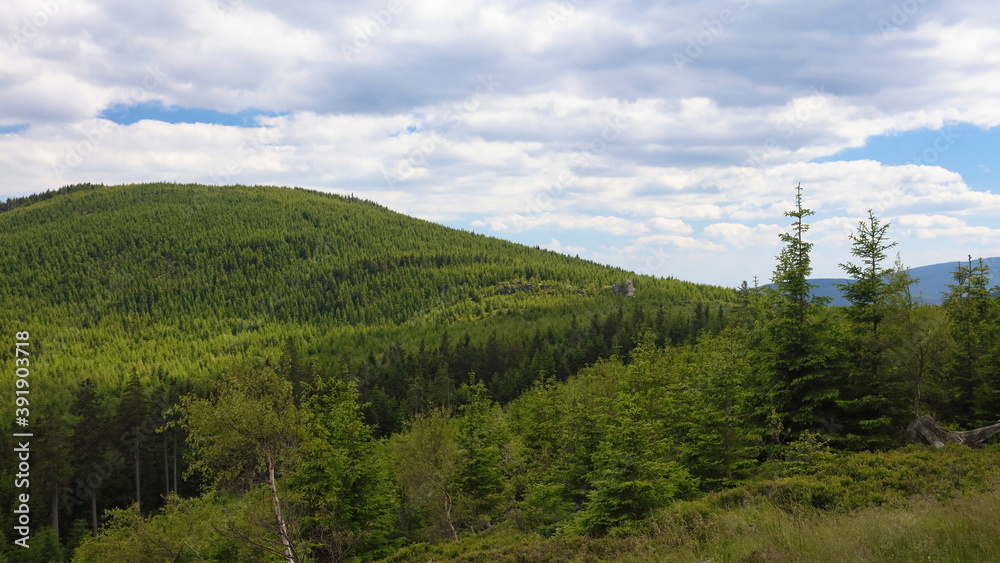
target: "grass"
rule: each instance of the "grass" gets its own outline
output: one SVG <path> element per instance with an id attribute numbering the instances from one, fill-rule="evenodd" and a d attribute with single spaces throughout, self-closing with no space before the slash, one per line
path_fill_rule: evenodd
<path id="1" fill-rule="evenodd" d="M 719 562 L 854 562 L 867 561 L 890 562 L 957 562 L 1000 561 L 1000 536 L 997 532 L 997 521 L 1000 514 L 1000 490 L 943 501 L 931 498 L 914 499 L 900 507 L 873 507 L 845 513 L 822 511 L 817 509 L 789 512 L 769 503 L 728 511 L 711 520 L 703 541 L 694 540 L 679 546 L 654 540 L 642 549 L 617 555 L 612 559 L 628 563 L 680 561 Z"/>

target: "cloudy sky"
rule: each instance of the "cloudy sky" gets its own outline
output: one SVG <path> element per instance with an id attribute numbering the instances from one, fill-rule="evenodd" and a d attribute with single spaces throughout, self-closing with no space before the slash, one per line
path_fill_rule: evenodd
<path id="1" fill-rule="evenodd" d="M 84 181 L 109 184 L 155 181 L 296 186 L 361 196 L 412 216 L 651 274 L 731 286 L 754 277 L 769 281 L 798 183 L 811 210 L 815 276 L 840 276 L 837 264 L 850 260 L 848 235 L 870 207 L 887 222 L 905 263 L 913 266 L 1000 254 L 1000 10 L 985 0 L 849 0 L 808 3 L 788 0 L 640 1 L 613 0 L 503 1 L 384 0 L 349 2 L 266 0 L 188 0 L 142 3 L 131 0 L 4 0 L 0 22 L 0 200 Z"/>

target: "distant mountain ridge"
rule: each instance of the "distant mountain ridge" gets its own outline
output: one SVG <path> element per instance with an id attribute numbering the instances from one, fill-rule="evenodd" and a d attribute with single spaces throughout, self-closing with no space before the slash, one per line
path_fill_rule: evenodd
<path id="1" fill-rule="evenodd" d="M 909 268 L 910 275 L 918 280 L 911 289 L 914 298 L 923 303 L 936 305 L 942 302 L 942 294 L 947 291 L 948 285 L 954 282 L 952 275 L 960 261 L 956 261 Z M 852 281 L 847 278 L 815 278 L 808 281 L 817 286 L 813 292 L 814 296 L 828 297 L 832 298 L 831 305 L 843 306 L 849 304 L 843 296 L 836 284 L 844 284 Z M 1000 285 L 1000 257 L 983 258 L 984 264 L 988 266 L 991 281 L 989 286 Z M 973 265 L 977 264 L 977 259 L 973 258 Z"/>

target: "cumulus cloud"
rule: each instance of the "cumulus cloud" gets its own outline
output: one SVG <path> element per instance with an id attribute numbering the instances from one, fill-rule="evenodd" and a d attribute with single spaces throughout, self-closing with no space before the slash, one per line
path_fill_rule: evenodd
<path id="1" fill-rule="evenodd" d="M 551 234 L 570 231 L 615 238 L 614 245 L 589 256 L 638 269 L 649 256 L 692 256 L 711 252 L 745 268 L 770 262 L 798 183 L 806 187 L 806 205 L 817 212 L 813 225 L 818 263 L 844 261 L 847 235 L 869 208 L 891 219 L 898 240 L 919 242 L 912 264 L 945 256 L 949 245 L 987 253 L 995 248 L 1000 195 L 943 166 L 938 157 L 954 147 L 948 128 L 960 122 L 986 128 L 1000 126 L 1000 13 L 984 0 L 923 4 L 902 12 L 897 4 L 840 0 L 817 6 L 783 0 L 761 3 L 730 0 L 713 7 L 693 0 L 660 4 L 640 2 L 594 3 L 485 0 L 460 4 L 371 0 L 351 4 L 268 0 L 193 0 L 149 5 L 119 0 L 11 0 L 0 15 L 0 132 L 0 161 L 5 197 L 82 181 L 111 183 L 153 180 L 291 185 L 362 195 L 416 216 L 464 224 L 490 233 L 566 249 L 594 248 Z M 101 112 L 147 102 L 235 113 L 253 108 L 279 114 L 251 127 L 153 121 L 116 125 Z M 941 135 L 913 149 L 910 164 L 881 163 L 877 154 L 863 160 L 836 160 L 835 155 L 879 135 L 934 129 Z M 653 273 L 705 280 L 722 279 L 685 259 L 654 260 Z"/>
<path id="2" fill-rule="evenodd" d="M 750 226 L 739 223 L 731 223 L 726 222 L 707 225 L 704 229 L 705 235 L 723 242 L 728 246 L 738 248 L 777 246 L 780 233 L 785 232 L 784 228 L 777 225 L 769 225 L 761 224 Z"/>
<path id="3" fill-rule="evenodd" d="M 547 244 L 542 246 L 547 249 L 566 254 L 574 255 L 578 255 L 585 253 L 586 249 L 584 247 L 569 245 L 565 245 L 558 240 L 554 238 Z"/>

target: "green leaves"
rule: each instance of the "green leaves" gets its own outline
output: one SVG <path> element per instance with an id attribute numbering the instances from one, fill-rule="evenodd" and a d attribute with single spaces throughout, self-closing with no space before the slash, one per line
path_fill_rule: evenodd
<path id="1" fill-rule="evenodd" d="M 240 363 L 234 366 L 221 382 L 214 396 L 206 399 L 188 395 L 182 399 L 180 405 L 173 410 L 179 417 L 177 423 L 188 433 L 188 442 L 192 450 L 189 472 L 199 472 L 221 489 L 243 489 L 260 480 L 260 474 L 266 469 L 268 462 L 282 464 L 304 438 L 301 412 L 293 403 L 290 383 L 280 377 L 273 369 Z"/>

